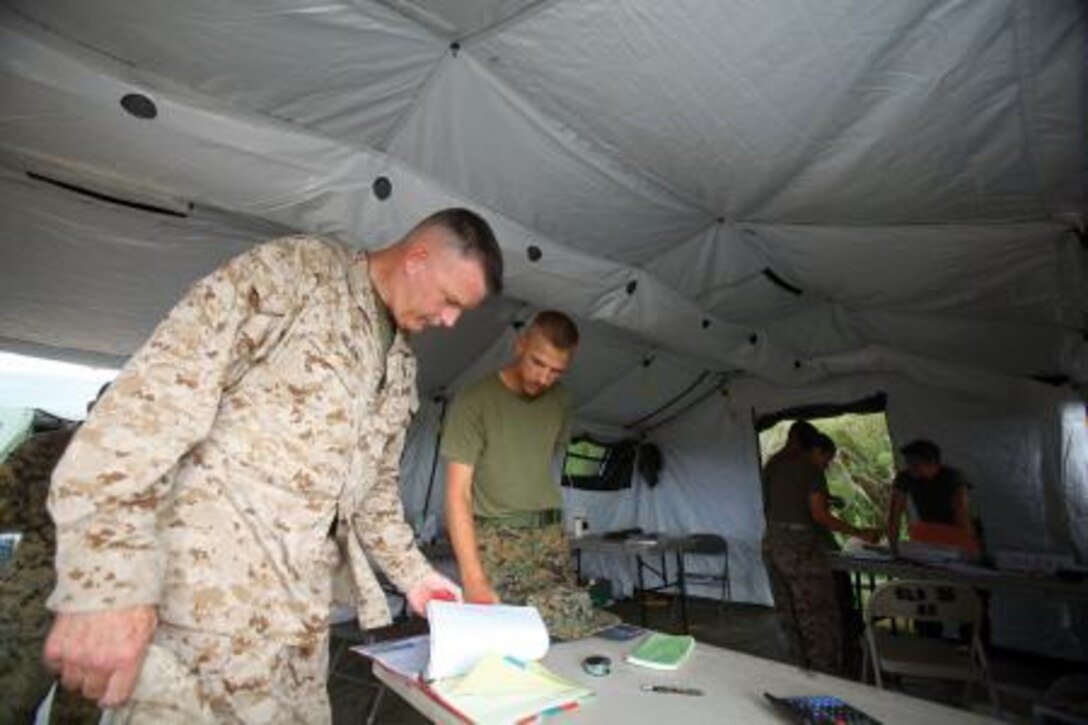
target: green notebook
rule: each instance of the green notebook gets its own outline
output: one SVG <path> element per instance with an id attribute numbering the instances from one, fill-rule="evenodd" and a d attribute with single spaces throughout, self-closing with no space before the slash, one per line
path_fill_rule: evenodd
<path id="1" fill-rule="evenodd" d="M 629 663 L 650 668 L 664 670 L 671 670 L 676 669 L 689 657 L 695 646 L 695 641 L 692 636 L 682 635 L 672 635 L 654 632 L 644 639 L 626 658 Z"/>

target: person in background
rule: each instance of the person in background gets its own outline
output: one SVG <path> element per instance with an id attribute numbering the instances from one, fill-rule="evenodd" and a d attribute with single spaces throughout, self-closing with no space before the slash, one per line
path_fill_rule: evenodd
<path id="1" fill-rule="evenodd" d="M 404 335 L 432 326 L 449 326 L 502 286 L 502 255 L 487 221 L 467 209 L 446 209 L 425 218 L 396 243 L 375 251 L 357 252 L 325 237 L 295 236 L 257 245 L 196 283 L 130 360 L 70 444 L 53 475 L 48 505 L 57 529 L 57 585 L 48 603 L 56 614 L 44 655 L 65 686 L 99 702 L 117 722 L 330 723 L 327 689 L 328 629 L 333 571 L 347 558 L 361 627 L 373 628 L 390 622 L 389 608 L 371 563 L 379 567 L 418 613 L 435 596 L 460 598 L 460 588 L 436 572 L 417 549 L 399 499 L 398 474 L 407 425 L 416 406 L 416 362 Z"/>
<path id="2" fill-rule="evenodd" d="M 504 368 L 465 388 L 453 401 L 444 429 L 441 450 L 447 461 L 447 523 L 467 602 L 530 605 L 538 607 L 552 637 L 573 639 L 619 622 L 613 614 L 593 610 L 588 593 L 577 586 L 563 524 L 561 492 L 552 465 L 565 450 L 570 435 L 571 412 L 567 394 L 559 382 L 571 364 L 580 337 L 573 321 L 560 311 L 541 311 L 517 338 L 515 359 Z"/>
<path id="3" fill-rule="evenodd" d="M 973 541 L 975 536 L 971 519 L 967 491 L 969 486 L 963 475 L 957 470 L 942 463 L 940 447 L 928 440 L 920 439 L 906 444 L 900 450 L 906 469 L 897 474 L 892 484 L 893 490 L 888 514 L 887 533 L 889 544 L 895 552 L 900 536 L 902 520 L 909 500 L 919 522 L 945 525 L 958 529 L 966 541 Z"/>
<path id="4" fill-rule="evenodd" d="M 816 427 L 806 420 L 800 419 L 792 423 L 788 430 L 786 439 L 781 448 L 769 457 L 765 465 L 765 469 L 777 463 L 782 460 L 794 458 L 798 456 L 813 444 L 820 433 Z"/>
<path id="5" fill-rule="evenodd" d="M 52 472 L 78 428 L 74 425 L 35 434 L 20 444 L 0 466 L 0 530 L 21 535 L 13 556 L 0 575 L 0 724 L 34 722 L 36 710 L 56 681 L 56 676 L 45 667 L 41 655 L 52 618 L 45 601 L 55 585 L 54 559 L 56 548 L 56 532 L 46 506 Z M 99 722 L 102 714 L 94 704 L 62 689 L 54 698 L 50 714 L 50 722 L 92 725 Z M 96 400 L 105 392 L 108 384 L 100 389 Z M 94 406 L 93 401 L 87 405 L 88 414 Z"/>
<path id="6" fill-rule="evenodd" d="M 796 453 L 769 461 L 764 471 L 766 528 L 763 544 L 764 558 L 770 573 L 776 608 L 793 631 L 800 650 L 801 664 L 834 674 L 842 674 L 843 664 L 844 602 L 840 601 L 839 589 L 826 555 L 837 546 L 830 532 L 837 531 L 874 543 L 880 536 L 877 530 L 854 527 L 830 512 L 825 471 L 837 452 L 834 442 L 822 432 L 801 427 L 798 432 L 799 447 Z"/>

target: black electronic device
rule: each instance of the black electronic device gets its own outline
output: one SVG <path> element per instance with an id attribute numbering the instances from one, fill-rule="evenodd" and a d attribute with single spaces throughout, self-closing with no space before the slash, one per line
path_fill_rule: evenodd
<path id="1" fill-rule="evenodd" d="M 788 697 L 778 697 L 764 692 L 765 697 L 781 711 L 789 716 L 792 721 L 804 725 L 881 725 L 879 721 L 835 696 L 819 695 Z"/>

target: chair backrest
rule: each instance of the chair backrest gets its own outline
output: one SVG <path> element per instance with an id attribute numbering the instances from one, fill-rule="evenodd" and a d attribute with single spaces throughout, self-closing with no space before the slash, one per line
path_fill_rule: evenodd
<path id="1" fill-rule="evenodd" d="M 705 533 L 696 533 L 688 536 L 688 545 L 687 549 L 690 553 L 703 554 L 723 554 L 727 552 L 728 546 L 726 540 L 721 535 Z"/>
<path id="2" fill-rule="evenodd" d="M 951 582 L 931 580 L 893 580 L 879 586 L 873 592 L 866 606 L 866 622 L 884 618 L 938 622 L 955 622 L 977 626 L 981 623 L 983 616 L 982 603 L 975 591 L 969 587 Z"/>

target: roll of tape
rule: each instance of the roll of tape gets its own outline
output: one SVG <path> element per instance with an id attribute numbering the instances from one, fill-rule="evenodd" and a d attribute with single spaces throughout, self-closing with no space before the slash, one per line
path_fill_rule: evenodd
<path id="1" fill-rule="evenodd" d="M 581 664 L 585 672 L 593 676 L 605 676 L 610 674 L 611 670 L 611 659 L 605 656 L 596 655 L 585 658 Z"/>

